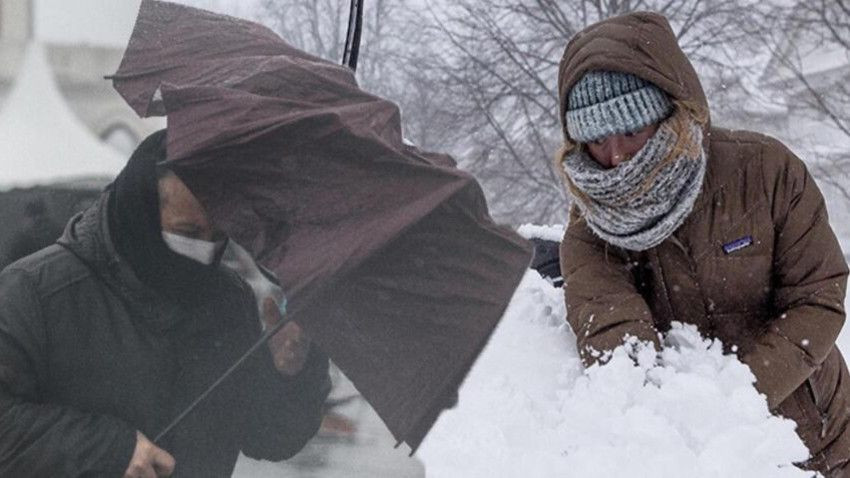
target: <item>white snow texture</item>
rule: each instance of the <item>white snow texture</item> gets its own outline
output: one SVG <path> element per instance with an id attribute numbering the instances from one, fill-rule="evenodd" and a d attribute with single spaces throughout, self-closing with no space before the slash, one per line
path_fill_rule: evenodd
<path id="1" fill-rule="evenodd" d="M 675 324 L 659 357 L 650 349 L 634 344 L 616 349 L 607 365 L 583 369 L 575 347 L 575 337 L 566 323 L 562 292 L 530 270 L 519 286 L 502 321 L 460 390 L 458 407 L 443 413 L 417 454 L 424 462 L 428 478 L 563 477 L 812 477 L 792 464 L 807 459 L 808 451 L 796 434 L 794 422 L 770 414 L 764 397 L 753 387 L 754 375 L 733 355 L 723 355 L 721 343 L 701 338 L 693 326 Z"/>
<path id="2" fill-rule="evenodd" d="M 560 242 L 564 236 L 565 230 L 565 226 L 561 225 L 546 225 L 524 224 L 517 229 L 518 234 L 526 239 L 537 238 L 552 241 Z"/>

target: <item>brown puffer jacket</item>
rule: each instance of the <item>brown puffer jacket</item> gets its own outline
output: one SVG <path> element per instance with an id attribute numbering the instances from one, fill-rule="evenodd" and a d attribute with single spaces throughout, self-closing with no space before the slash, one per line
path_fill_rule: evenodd
<path id="1" fill-rule="evenodd" d="M 639 253 L 617 249 L 595 236 L 574 209 L 561 249 L 568 320 L 578 338 L 578 345 L 586 364 L 594 360 L 589 350 L 612 350 L 627 334 L 658 343 L 658 332 L 667 330 L 672 320 L 695 324 L 705 335 L 718 338 L 750 366 L 772 410 L 797 422 L 797 431 L 813 454 L 806 466 L 839 477 L 850 459 L 850 376 L 835 342 L 845 318 L 843 305 L 848 269 L 828 220 L 823 197 L 802 162 L 778 141 L 755 133 L 706 127 L 708 169 L 703 188 L 691 215 L 675 234 L 655 248 Z M 696 72 L 680 49 L 667 20 L 657 14 L 639 13 L 613 18 L 587 28 L 568 43 L 560 68 L 559 87 L 561 106 L 565 108 L 567 92 L 587 70 L 602 69 L 630 72 L 655 83 L 675 98 L 708 106 Z M 737 242 L 746 247 L 726 253 L 725 247 Z"/>

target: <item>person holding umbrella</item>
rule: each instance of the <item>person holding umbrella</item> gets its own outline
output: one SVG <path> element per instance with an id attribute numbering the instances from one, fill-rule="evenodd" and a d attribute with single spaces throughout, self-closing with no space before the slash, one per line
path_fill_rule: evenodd
<path id="1" fill-rule="evenodd" d="M 573 329 L 582 358 L 588 365 L 604 359 L 605 354 L 632 336 L 660 348 L 660 337 L 674 320 L 696 325 L 704 335 L 722 340 L 727 351 L 736 353 L 751 369 L 771 411 L 796 421 L 798 433 L 813 454 L 803 466 L 830 476 L 846 476 L 850 454 L 850 375 L 835 341 L 845 320 L 844 301 L 848 268 L 829 223 L 823 197 L 803 162 L 777 140 L 754 132 L 728 130 L 711 126 L 707 102 L 697 74 L 680 48 L 667 19 L 655 13 L 632 13 L 594 23 L 569 41 L 561 61 L 558 86 L 565 145 L 557 159 L 575 203 L 560 252 L 568 320 Z"/>
<path id="2" fill-rule="evenodd" d="M 0 430 L 0 476 L 115 476 L 138 477 L 173 476 L 230 476 L 240 452 L 255 458 L 278 461 L 295 455 L 318 430 L 329 388 L 328 361 L 296 323 L 287 323 L 265 349 L 257 352 L 156 444 L 150 441 L 260 336 L 261 328 L 274 326 L 282 317 L 271 294 L 266 295 L 261 322 L 255 293 L 241 277 L 220 263 L 228 245 L 195 197 L 176 175 L 160 165 L 165 159 L 165 130 L 145 139 L 126 166 L 95 205 L 71 220 L 59 243 L 15 263 L 0 273 Z"/>
<path id="3" fill-rule="evenodd" d="M 376 411 L 395 438 L 416 450 L 443 410 L 454 403 L 461 383 L 497 325 L 530 261 L 531 246 L 511 230 L 492 222 L 480 185 L 448 156 L 419 150 L 403 141 L 398 106 L 360 89 L 351 69 L 308 55 L 259 24 L 168 2 L 143 0 L 122 63 L 111 79 L 116 90 L 140 116 L 167 116 L 168 129 L 146 139 L 100 201 L 70 222 L 61 241 L 0 273 L 0 476 L 151 476 L 173 474 L 181 476 L 225 476 L 232 470 L 238 453 L 277 461 L 292 455 L 316 432 L 328 390 L 326 353 Z"/>
<path id="4" fill-rule="evenodd" d="M 314 57 L 296 48 L 263 25 L 168 2 L 144 0 L 119 70 L 110 77 L 116 90 L 140 116 L 167 116 L 168 123 L 167 165 L 201 202 L 213 223 L 261 264 L 276 274 L 287 300 L 287 318 L 299 324 L 368 401 L 397 441 L 416 450 L 442 411 L 456 401 L 458 388 L 500 320 L 531 259 L 531 245 L 508 227 L 497 225 L 490 216 L 480 184 L 448 155 L 420 150 L 403 139 L 399 106 L 360 88 L 351 68 Z"/>

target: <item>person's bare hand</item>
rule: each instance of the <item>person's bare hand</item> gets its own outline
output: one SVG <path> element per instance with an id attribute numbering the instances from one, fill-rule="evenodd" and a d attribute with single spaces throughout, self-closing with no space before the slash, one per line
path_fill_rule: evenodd
<path id="1" fill-rule="evenodd" d="M 128 467 L 123 478 L 151 478 L 170 477 L 174 471 L 175 463 L 175 459 L 167 452 L 158 447 L 140 432 L 137 431 L 137 440 L 135 449 Z"/>
<path id="2" fill-rule="evenodd" d="M 311 341 L 305 331 L 296 322 L 290 322 L 285 325 L 269 340 L 269 346 L 273 356 L 275 366 L 282 374 L 290 376 L 295 375 L 301 371 L 307 359 Z M 274 327 L 282 318 L 278 307 L 273 298 L 267 297 L 263 304 L 263 320 L 267 328 Z"/>

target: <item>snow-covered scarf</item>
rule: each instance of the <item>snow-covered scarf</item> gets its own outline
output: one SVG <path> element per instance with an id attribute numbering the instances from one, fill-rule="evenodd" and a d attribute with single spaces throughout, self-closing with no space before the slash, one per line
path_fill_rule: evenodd
<path id="1" fill-rule="evenodd" d="M 701 126 L 690 118 L 686 120 L 691 131 L 690 141 L 697 144 L 687 144 L 673 159 L 667 159 L 673 152 L 678 136 L 673 126 L 675 117 L 662 122 L 656 132 L 632 158 L 611 169 L 605 169 L 584 151 L 579 150 L 567 155 L 563 163 L 564 170 L 573 184 L 582 194 L 574 194 L 574 199 L 592 231 L 608 243 L 629 250 L 640 251 L 652 248 L 661 243 L 680 227 L 690 213 L 702 186 L 706 168 L 706 155 L 702 145 L 703 135 Z"/>

